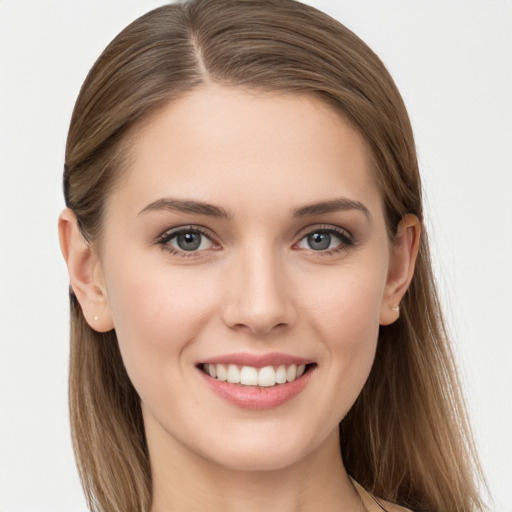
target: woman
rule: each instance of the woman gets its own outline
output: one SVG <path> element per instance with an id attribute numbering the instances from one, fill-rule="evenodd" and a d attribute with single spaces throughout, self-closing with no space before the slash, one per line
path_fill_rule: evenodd
<path id="1" fill-rule="evenodd" d="M 91 509 L 108 511 L 255 510 L 482 510 L 474 480 L 476 460 L 433 282 L 422 212 L 420 183 L 411 127 L 402 100 L 389 74 L 374 53 L 349 30 L 315 9 L 290 0 L 195 0 L 157 9 L 135 21 L 108 46 L 87 77 L 76 104 L 68 136 L 64 182 L 66 205 L 59 223 L 62 250 L 70 271 L 72 320 L 70 391 L 72 430 L 79 469 Z"/>

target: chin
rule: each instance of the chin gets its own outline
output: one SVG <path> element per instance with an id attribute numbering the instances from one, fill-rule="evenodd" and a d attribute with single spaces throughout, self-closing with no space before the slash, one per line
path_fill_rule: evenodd
<path id="1" fill-rule="evenodd" d="M 227 469 L 241 471 L 277 471 L 291 466 L 307 458 L 308 455 L 316 450 L 326 442 L 321 439 L 312 439 L 307 435 L 296 431 L 294 435 L 284 435 L 283 430 L 276 437 L 274 429 L 274 434 L 270 434 L 251 432 L 241 436 L 238 440 L 232 437 L 229 442 L 223 441 L 215 444 L 218 449 L 214 451 L 209 450 L 203 454 L 207 459 Z"/>
<path id="2" fill-rule="evenodd" d="M 230 470 L 237 471 L 246 471 L 250 472 L 254 471 L 267 472 L 278 471 L 290 467 L 299 461 L 302 457 L 300 452 L 296 450 L 291 452 L 287 451 L 282 451 L 278 453 L 271 453 L 259 450 L 252 452 L 246 450 L 242 453 L 222 453 L 219 458 L 209 459 L 218 465 Z"/>

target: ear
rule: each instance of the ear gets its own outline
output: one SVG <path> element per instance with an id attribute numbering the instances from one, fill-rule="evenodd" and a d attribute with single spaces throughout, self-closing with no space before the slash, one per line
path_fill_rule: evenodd
<path id="1" fill-rule="evenodd" d="M 105 287 L 101 265 L 97 252 L 85 241 L 79 230 L 76 217 L 70 209 L 66 207 L 60 215 L 58 225 L 61 250 L 67 265 L 72 289 L 81 307 L 85 318 L 90 327 L 99 332 L 105 332 L 114 328 Z"/>
<path id="2" fill-rule="evenodd" d="M 402 299 L 408 288 L 414 273 L 415 264 L 419 248 L 419 244 L 421 228 L 419 220 L 415 215 L 407 214 L 402 219 L 398 227 L 396 237 L 392 247 L 387 279 L 380 314 L 380 325 L 388 325 L 396 321 L 400 315 L 399 306 Z"/>

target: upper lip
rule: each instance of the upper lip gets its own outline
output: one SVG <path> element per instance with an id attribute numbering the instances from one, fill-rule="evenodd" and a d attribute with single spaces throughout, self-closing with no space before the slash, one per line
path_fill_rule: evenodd
<path id="1" fill-rule="evenodd" d="M 249 366 L 257 368 L 261 368 L 266 366 L 285 365 L 306 365 L 314 362 L 313 360 L 295 356 L 289 354 L 276 352 L 261 354 L 242 353 L 236 353 L 226 354 L 206 359 L 200 362 L 200 364 L 235 364 L 241 366 Z"/>

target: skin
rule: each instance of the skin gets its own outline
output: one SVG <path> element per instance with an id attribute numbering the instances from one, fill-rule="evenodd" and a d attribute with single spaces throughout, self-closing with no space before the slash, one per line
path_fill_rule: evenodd
<path id="1" fill-rule="evenodd" d="M 63 211 L 59 224 L 62 249 L 69 268 L 71 282 L 89 324 L 98 331 L 116 330 L 125 366 L 141 400 L 153 474 L 153 512 L 188 510 L 215 511 L 363 511 L 361 499 L 347 477 L 339 452 L 338 425 L 361 391 L 373 363 L 379 326 L 393 323 L 400 314 L 391 308 L 398 305 L 412 277 L 419 239 L 419 220 L 408 214 L 400 224 L 395 245 L 387 237 L 381 196 L 372 176 L 371 159 L 363 140 L 344 118 L 315 98 L 297 95 L 253 93 L 209 84 L 166 106 L 137 130 L 124 178 L 108 200 L 102 239 L 96 248 L 84 244 L 71 211 Z M 210 390 L 196 366 L 200 361 L 223 354 L 238 352 L 259 354 L 278 351 L 315 361 L 316 365 L 304 390 L 285 404 L 266 410 L 246 410 L 227 402 Z M 161 234 L 179 226 L 190 230 L 199 225 L 207 234 L 197 251 L 180 251 L 176 237 L 162 244 Z M 222 217 L 157 207 L 157 200 L 199 201 L 225 210 Z M 301 217 L 293 214 L 306 206 L 342 198 L 362 207 L 323 212 L 303 211 Z M 343 237 L 331 231 L 329 248 L 315 251 L 306 235 L 338 229 Z M 380 510 L 369 498 L 363 497 L 366 509 Z M 389 510 L 400 510 L 389 503 Z"/>

